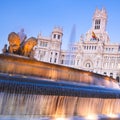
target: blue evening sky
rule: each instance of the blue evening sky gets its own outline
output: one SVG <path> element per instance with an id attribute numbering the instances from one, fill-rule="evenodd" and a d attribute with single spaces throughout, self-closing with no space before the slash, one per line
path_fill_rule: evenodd
<path id="1" fill-rule="evenodd" d="M 101 9 L 102 7 L 106 8 L 108 14 L 108 18 L 107 29 L 109 35 L 112 43 L 120 43 L 120 28 L 119 30 L 120 24 L 120 0 L 0 0 L 0 49 L 0 53 L 5 43 L 9 44 L 8 43 L 8 34 L 13 31 L 17 33 L 19 32 L 21 28 L 24 28 L 25 32 L 26 33 L 28 38 L 32 36 L 37 37 L 38 33 L 40 33 L 41 32 L 43 36 L 50 36 L 51 33 L 54 27 L 57 26 L 63 27 L 63 33 L 64 31 L 62 49 L 66 49 L 68 42 L 70 38 L 71 31 L 74 24 L 76 25 L 76 35 L 75 37 L 77 42 L 79 39 L 81 34 L 85 34 L 91 27 L 93 14 L 96 8 L 97 8 Z"/>

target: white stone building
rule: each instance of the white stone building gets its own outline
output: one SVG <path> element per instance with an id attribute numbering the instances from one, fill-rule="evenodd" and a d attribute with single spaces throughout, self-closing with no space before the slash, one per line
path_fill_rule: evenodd
<path id="1" fill-rule="evenodd" d="M 58 27 L 55 27 L 53 30 L 52 34 L 48 37 L 45 37 L 40 34 L 38 36 L 38 43 L 34 48 L 34 58 L 39 61 L 43 61 L 48 62 L 59 64 L 61 49 L 62 40 L 63 32 L 62 28 Z"/>
<path id="2" fill-rule="evenodd" d="M 84 37 L 82 35 L 80 38 L 79 42 L 72 44 L 69 51 L 61 50 L 61 47 L 63 32 L 61 28 L 54 28 L 54 29 L 51 36 L 49 38 L 43 37 L 40 34 L 38 37 L 38 45 L 34 48 L 35 50 L 35 58 L 38 60 L 54 63 L 68 65 L 79 69 L 83 69 L 89 71 L 90 71 L 104 75 L 110 76 L 115 78 L 119 79 L 120 75 L 120 44 L 114 44 L 110 42 L 110 39 L 108 33 L 106 32 L 107 18 L 107 14 L 105 9 L 100 10 L 98 9 L 97 8 L 93 16 L 92 22 L 92 26 L 90 30 L 88 30 L 88 31 Z"/>

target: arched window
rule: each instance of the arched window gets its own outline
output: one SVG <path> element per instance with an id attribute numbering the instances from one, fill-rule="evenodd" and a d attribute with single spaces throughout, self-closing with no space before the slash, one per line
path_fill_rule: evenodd
<path id="1" fill-rule="evenodd" d="M 91 60 L 87 60 L 82 64 L 84 64 L 84 68 L 87 70 L 92 70 L 93 68 L 93 64 Z"/>
<path id="2" fill-rule="evenodd" d="M 86 67 L 89 68 L 91 67 L 90 63 L 86 63 Z"/>

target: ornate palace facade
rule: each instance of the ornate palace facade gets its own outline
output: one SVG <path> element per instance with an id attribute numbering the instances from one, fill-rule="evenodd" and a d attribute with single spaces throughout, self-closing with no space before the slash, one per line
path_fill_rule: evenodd
<path id="1" fill-rule="evenodd" d="M 108 33 L 106 32 L 107 18 L 107 14 L 105 9 L 100 10 L 98 9 L 97 8 L 93 16 L 92 22 L 92 26 L 90 30 L 89 29 L 85 36 L 81 36 L 79 42 L 76 42 L 70 46 L 70 49 L 65 51 L 66 50 L 61 50 L 61 48 L 63 32 L 61 28 L 54 28 L 52 33 L 50 37 L 44 37 L 40 35 L 38 35 L 38 44 L 34 47 L 35 55 L 34 53 L 34 58 L 40 61 L 51 62 L 51 63 L 67 65 L 73 67 L 80 69 L 85 69 L 83 70 L 91 71 L 96 73 L 113 77 L 119 79 L 120 75 L 120 44 L 114 44 L 110 42 L 110 39 Z"/>

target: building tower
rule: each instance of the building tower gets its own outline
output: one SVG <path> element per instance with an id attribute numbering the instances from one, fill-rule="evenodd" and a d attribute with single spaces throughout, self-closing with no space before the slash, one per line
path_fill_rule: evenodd
<path id="1" fill-rule="evenodd" d="M 63 29 L 59 27 L 55 27 L 52 32 L 51 38 L 52 36 L 51 43 L 50 57 L 50 62 L 53 63 L 59 63 L 60 57 L 59 59 L 60 55 L 62 42 L 63 30 Z"/>
<path id="2" fill-rule="evenodd" d="M 96 9 L 95 13 L 94 13 L 93 17 L 92 30 L 94 30 L 96 32 L 105 32 L 106 31 L 107 19 L 107 14 L 105 9 L 103 7 L 102 10 Z"/>
<path id="3" fill-rule="evenodd" d="M 61 42 L 63 34 L 63 29 L 59 27 L 55 27 L 52 32 L 52 40 L 56 40 Z"/>
<path id="4" fill-rule="evenodd" d="M 86 34 L 86 41 L 91 41 L 93 39 L 106 43 L 109 43 L 110 41 L 109 37 L 107 31 L 106 33 L 107 19 L 108 19 L 106 10 L 103 8 L 101 10 L 97 9 L 96 8 L 95 12 L 93 16 L 92 23 L 92 27 Z"/>

